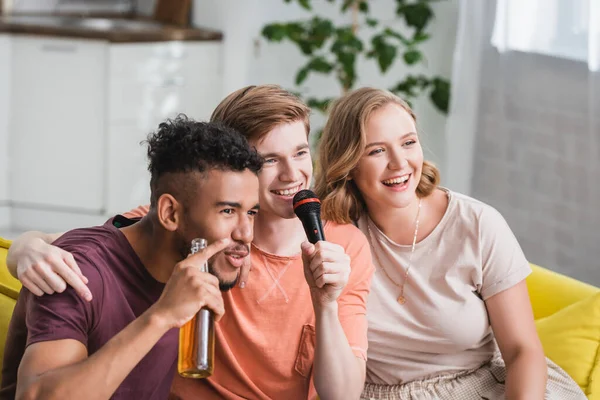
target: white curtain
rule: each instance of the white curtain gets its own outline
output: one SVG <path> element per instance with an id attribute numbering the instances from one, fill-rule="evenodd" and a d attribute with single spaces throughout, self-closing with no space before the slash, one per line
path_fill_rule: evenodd
<path id="1" fill-rule="evenodd" d="M 517 236 L 530 261 L 595 284 L 600 285 L 600 249 L 597 245 L 600 234 L 600 185 L 597 178 L 600 170 L 600 0 L 460 0 L 459 27 L 453 67 L 451 108 L 446 135 L 448 154 L 446 185 L 451 189 L 471 195 L 492 205 L 502 213 Z"/>

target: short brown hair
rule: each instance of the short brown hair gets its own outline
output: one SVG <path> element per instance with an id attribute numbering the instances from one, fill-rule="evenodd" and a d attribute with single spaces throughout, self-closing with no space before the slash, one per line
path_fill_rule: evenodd
<path id="1" fill-rule="evenodd" d="M 310 108 L 303 103 L 298 97 L 277 85 L 252 85 L 238 90 L 228 95 L 215 109 L 211 117 L 212 122 L 219 121 L 243 134 L 249 140 L 258 141 L 278 125 L 303 121 L 308 136 L 310 129 Z"/>
<path id="2" fill-rule="evenodd" d="M 366 210 L 366 204 L 355 183 L 348 176 L 357 165 L 364 152 L 366 144 L 366 123 L 373 112 L 388 104 L 396 104 L 406 110 L 416 122 L 416 117 L 409 105 L 403 100 L 389 91 L 366 87 L 352 91 L 343 96 L 333 103 L 329 111 L 329 116 L 320 142 L 319 157 L 319 171 L 316 176 L 315 192 L 322 200 L 322 210 L 324 219 L 330 220 L 338 223 L 350 223 L 359 219 Z M 439 185 L 440 177 L 438 169 L 430 162 L 424 160 L 420 181 L 417 188 L 417 196 L 426 197 Z"/>

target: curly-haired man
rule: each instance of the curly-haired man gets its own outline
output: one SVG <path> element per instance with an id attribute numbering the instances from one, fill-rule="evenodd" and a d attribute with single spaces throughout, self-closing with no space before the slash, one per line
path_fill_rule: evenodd
<path id="1" fill-rule="evenodd" d="M 69 231 L 53 244 L 71 253 L 87 280 L 92 299 L 86 302 L 70 287 L 61 293 L 37 297 L 25 288 L 21 291 L 8 333 L 0 398 L 89 399 L 167 399 L 177 362 L 177 329 L 203 307 L 209 307 L 219 317 L 225 312 L 221 292 L 235 285 L 241 264 L 245 262 L 253 236 L 253 220 L 258 208 L 258 172 L 262 166 L 262 158 L 250 148 L 245 138 L 234 130 L 214 123 L 200 123 L 181 117 L 161 124 L 157 132 L 148 137 L 149 168 L 151 175 L 151 203 L 149 213 L 137 222 L 118 215 L 102 226 Z M 211 245 L 195 255 L 187 257 L 192 239 L 205 238 Z M 213 274 L 202 272 L 199 267 L 207 260 Z"/>

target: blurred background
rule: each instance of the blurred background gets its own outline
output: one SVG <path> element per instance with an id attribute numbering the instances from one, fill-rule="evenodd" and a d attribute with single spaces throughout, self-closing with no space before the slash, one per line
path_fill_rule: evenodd
<path id="1" fill-rule="evenodd" d="M 104 222 L 110 216 L 149 202 L 149 186 L 143 139 L 164 119 L 182 112 L 195 119 L 208 119 L 212 110 L 227 93 L 249 84 L 276 83 L 299 94 L 313 108 L 311 140 L 317 144 L 327 102 L 347 90 L 367 85 L 386 88 L 409 100 L 415 110 L 427 157 L 440 167 L 443 185 L 491 204 L 505 216 L 531 262 L 599 286 L 600 191 L 596 176 L 600 170 L 600 0 L 85 0 L 0 0 L 0 235 L 12 239 L 24 230 L 60 231 Z"/>

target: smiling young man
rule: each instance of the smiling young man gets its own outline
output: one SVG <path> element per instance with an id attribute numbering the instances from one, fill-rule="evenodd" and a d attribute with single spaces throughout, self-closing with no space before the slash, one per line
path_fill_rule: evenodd
<path id="1" fill-rule="evenodd" d="M 25 288 L 20 293 L 9 328 L 3 367 L 0 398 L 55 399 L 164 399 L 168 396 L 177 363 L 178 328 L 193 317 L 201 307 L 207 306 L 220 318 L 224 310 L 221 290 L 234 286 L 252 239 L 254 217 L 258 207 L 258 180 L 256 175 L 263 161 L 239 133 L 218 124 L 209 124 L 179 118 L 161 124 L 157 132 L 148 137 L 149 169 L 151 173 L 151 203 L 148 214 L 137 222 L 119 215 L 102 226 L 74 230 L 64 234 L 53 244 L 71 253 L 86 279 L 89 291 L 94 295 L 91 301 L 84 301 L 71 287 L 60 293 L 38 297 Z M 188 258 L 192 238 L 205 238 L 211 245 Z M 213 274 L 202 272 L 200 268 L 207 260 Z"/>
<path id="2" fill-rule="evenodd" d="M 312 161 L 308 144 L 309 108 L 295 96 L 275 85 L 262 85 L 243 88 L 231 94 L 218 105 L 211 118 L 243 133 L 265 160 L 259 176 L 259 198 L 261 210 L 255 219 L 251 258 L 252 270 L 248 281 L 242 280 L 243 291 L 237 288 L 223 294 L 226 314 L 217 325 L 215 374 L 204 381 L 176 377 L 170 397 L 185 399 L 314 399 L 318 393 L 321 399 L 350 399 L 359 397 L 364 384 L 367 343 L 366 302 L 373 270 L 370 251 L 365 236 L 354 226 L 324 222 L 325 241 L 312 245 L 308 243 L 301 223 L 294 214 L 292 204 L 294 194 L 309 187 L 312 179 Z M 21 249 L 37 247 L 37 254 L 48 253 L 48 246 L 22 244 Z M 25 259 L 24 250 L 21 255 L 13 254 L 13 260 Z M 31 262 L 24 262 L 23 271 L 30 271 Z"/>

